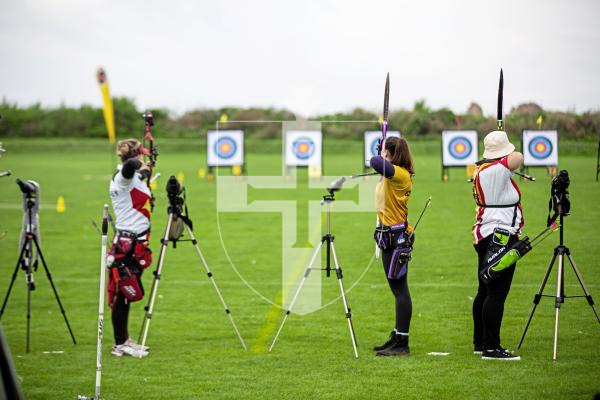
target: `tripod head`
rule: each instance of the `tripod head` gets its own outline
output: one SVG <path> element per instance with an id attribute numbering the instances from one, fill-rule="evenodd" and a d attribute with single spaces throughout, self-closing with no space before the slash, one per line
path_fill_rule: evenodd
<path id="1" fill-rule="evenodd" d="M 184 231 L 184 224 L 193 230 L 193 225 L 191 220 L 188 215 L 186 200 L 185 188 L 180 183 L 175 176 L 171 176 L 166 185 L 166 189 L 169 202 L 168 213 L 173 215 L 170 229 L 167 236 L 173 244 L 174 249 L 177 241 L 180 241 Z"/>
<path id="2" fill-rule="evenodd" d="M 16 181 L 21 191 L 25 196 L 28 202 L 27 204 L 29 208 L 33 207 L 33 203 L 31 204 L 29 202 L 34 202 L 37 197 L 39 186 L 36 182 L 28 180 L 29 181 L 24 181 L 18 178 L 17 177 Z"/>
<path id="3" fill-rule="evenodd" d="M 346 179 L 347 178 L 343 177 L 342 178 L 335 180 L 327 187 L 327 192 L 328 190 L 329 194 L 323 196 L 323 202 L 330 202 L 335 201 L 335 192 L 336 192 L 342 189 L 343 184 L 345 183 Z"/>
<path id="4" fill-rule="evenodd" d="M 151 111 L 147 111 L 142 114 L 142 117 L 146 126 L 154 126 L 153 115 Z"/>
<path id="5" fill-rule="evenodd" d="M 179 215 L 183 213 L 183 208 L 185 204 L 185 189 L 176 178 L 175 176 L 171 176 L 167 182 L 166 187 L 167 195 L 169 202 L 169 212 Z"/>
<path id="6" fill-rule="evenodd" d="M 570 211 L 570 201 L 568 189 L 570 184 L 570 179 L 567 170 L 561 170 L 558 175 L 555 176 L 552 181 L 547 222 L 547 226 L 550 227 L 558 218 L 559 222 L 559 233 L 560 246 L 564 246 L 564 217 L 568 216 Z M 551 215 L 552 211 L 555 214 Z"/>
<path id="7" fill-rule="evenodd" d="M 560 216 L 560 225 L 562 231 L 562 224 L 563 217 L 568 216 L 570 211 L 570 201 L 568 188 L 570 184 L 570 179 L 567 170 L 562 170 L 553 178 L 551 186 L 549 205 L 549 212 L 547 220 L 547 226 L 549 226 Z M 554 214 L 550 215 L 553 210 Z"/>
<path id="8" fill-rule="evenodd" d="M 329 193 L 331 194 L 327 194 L 322 197 L 321 205 L 325 204 L 326 203 L 330 203 L 334 201 L 335 201 L 335 194 L 333 193 Z"/>

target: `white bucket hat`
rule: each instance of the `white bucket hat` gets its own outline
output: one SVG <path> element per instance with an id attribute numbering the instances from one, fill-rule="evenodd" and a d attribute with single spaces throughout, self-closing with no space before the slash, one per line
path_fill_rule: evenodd
<path id="1" fill-rule="evenodd" d="M 505 131 L 491 131 L 484 139 L 484 146 L 485 150 L 482 156 L 486 159 L 495 159 L 500 158 L 512 153 L 515 149 L 515 147 L 509 140 Z"/>

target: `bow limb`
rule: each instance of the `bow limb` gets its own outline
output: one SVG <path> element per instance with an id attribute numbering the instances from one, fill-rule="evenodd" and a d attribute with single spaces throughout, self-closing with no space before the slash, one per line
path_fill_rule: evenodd
<path id="1" fill-rule="evenodd" d="M 381 155 L 381 151 L 385 143 L 388 127 L 389 102 L 389 71 L 386 78 L 386 82 L 384 96 L 383 116 L 382 127 L 382 138 L 379 147 L 378 151 L 378 155 Z"/>

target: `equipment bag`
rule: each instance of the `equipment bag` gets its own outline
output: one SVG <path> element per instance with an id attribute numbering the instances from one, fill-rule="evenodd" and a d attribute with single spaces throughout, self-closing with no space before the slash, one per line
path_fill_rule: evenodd
<path id="1" fill-rule="evenodd" d="M 142 241 L 136 241 L 134 246 L 133 255 L 134 260 L 136 261 L 140 269 L 145 269 L 151 265 L 152 261 L 152 252 L 148 245 L 148 240 Z"/>
<path id="2" fill-rule="evenodd" d="M 375 227 L 374 235 L 374 239 L 377 245 L 381 250 L 385 250 L 391 246 L 391 228 L 383 225 L 379 225 Z"/>
<path id="3" fill-rule="evenodd" d="M 492 242 L 496 241 L 501 243 L 506 242 L 506 245 L 502 246 L 487 256 L 483 266 L 480 267 L 479 275 L 485 283 L 489 283 L 498 277 L 501 272 L 514 264 L 521 258 L 530 251 L 553 232 L 559 228 L 559 224 L 555 221 L 551 221 L 553 222 L 543 230 L 530 241 L 527 236 L 510 244 L 502 239 L 502 234 L 495 236 Z M 490 243 L 490 248 L 493 246 Z"/>
<path id="4" fill-rule="evenodd" d="M 141 270 L 148 268 L 152 262 L 152 252 L 149 246 L 148 240 L 138 240 L 135 236 L 127 235 L 120 233 L 112 245 L 109 252 L 109 260 L 113 260 L 108 265 L 120 266 L 118 265 L 128 265 L 132 263 L 136 264 Z"/>
<path id="5" fill-rule="evenodd" d="M 412 247 L 398 247 L 393 250 L 392 257 L 389 270 L 387 275 L 388 279 L 400 279 L 406 275 L 407 271 L 408 263 L 411 258 Z"/>
<path id="6" fill-rule="evenodd" d="M 407 223 L 403 222 L 392 226 L 379 225 L 375 228 L 374 235 L 374 239 L 378 247 L 383 250 L 390 248 L 401 247 L 406 247 L 410 237 L 413 236 L 407 232 Z M 413 247 L 411 245 L 407 247 Z"/>
<path id="7" fill-rule="evenodd" d="M 138 279 L 137 275 L 131 272 L 129 268 L 125 267 L 119 269 L 119 290 L 126 298 L 130 302 L 134 302 L 138 301 L 142 299 L 144 294 Z"/>
<path id="8" fill-rule="evenodd" d="M 174 215 L 172 220 L 168 234 L 168 240 L 174 242 L 178 241 L 182 236 L 184 231 L 184 220 L 177 215 Z"/>
<path id="9" fill-rule="evenodd" d="M 107 282 L 108 302 L 111 307 L 116 299 L 118 292 L 121 292 L 129 302 L 133 302 L 141 300 L 144 294 L 138 277 L 142 270 L 150 266 L 152 259 L 152 253 L 148 246 L 148 240 L 137 240 L 136 235 L 124 232 L 119 232 L 119 234 L 112 243 L 107 259 L 107 265 L 111 271 Z"/>
<path id="10" fill-rule="evenodd" d="M 388 279 L 401 279 L 407 272 L 408 262 L 411 258 L 411 254 L 414 241 L 414 234 L 407 232 L 407 222 L 391 226 L 385 226 L 381 225 L 376 227 L 374 234 L 374 238 L 378 247 L 383 250 L 393 249 L 392 257 L 387 275 Z"/>
<path id="11" fill-rule="evenodd" d="M 525 236 L 522 240 L 512 241 L 515 236 L 510 234 L 508 230 L 500 228 L 495 228 L 493 233 L 485 255 L 484 262 L 480 269 L 479 275 L 485 283 L 489 283 L 497 278 L 501 272 L 513 265 L 518 259 L 531 249 L 528 236 Z"/>
<path id="12" fill-rule="evenodd" d="M 487 265 L 481 270 L 479 274 L 482 280 L 487 284 L 496 279 L 502 271 L 513 265 L 521 258 L 532 249 L 531 242 L 530 244 L 529 239 L 526 235 L 523 239 L 517 241 L 511 245 L 506 247 L 502 254 L 496 257 L 492 263 Z"/>
<path id="13" fill-rule="evenodd" d="M 394 248 L 387 277 L 390 279 L 400 279 L 406 275 L 407 271 L 408 263 L 410 260 L 414 242 L 414 232 L 408 234 L 406 222 L 396 225 L 391 227 L 391 240 Z"/>

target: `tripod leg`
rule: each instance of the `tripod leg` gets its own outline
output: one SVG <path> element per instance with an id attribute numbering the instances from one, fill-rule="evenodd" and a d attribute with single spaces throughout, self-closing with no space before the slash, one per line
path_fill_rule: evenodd
<path id="1" fill-rule="evenodd" d="M 155 276 L 151 294 L 149 301 L 148 306 L 143 324 L 143 329 L 141 345 L 144 348 L 146 341 L 151 320 L 160 278 L 168 243 L 168 236 L 174 214 L 170 213 L 168 219 L 167 224 L 163 238 L 157 267 L 154 273 Z M 142 352 L 139 357 L 142 358 Z"/>
<path id="2" fill-rule="evenodd" d="M 290 314 L 294 304 L 303 286 L 311 271 L 316 258 L 320 253 L 323 243 L 323 241 L 321 241 L 314 254 L 309 264 L 294 296 L 292 300 L 288 309 L 285 314 L 283 319 L 273 340 L 269 349 L 269 352 L 271 352 L 280 334 L 287 319 Z"/>
<path id="3" fill-rule="evenodd" d="M 32 269 L 31 263 L 28 263 L 27 276 L 27 298 L 26 321 L 26 351 L 28 354 L 30 347 L 30 332 L 31 310 L 31 301 L 32 279 L 32 273 L 31 269 Z M 38 253 L 39 255 L 39 248 Z"/>
<path id="4" fill-rule="evenodd" d="M 570 253 L 567 253 L 568 258 L 577 278 L 582 288 L 589 305 L 590 305 L 599 323 L 600 323 L 600 318 L 594 305 L 594 301 L 589 291 L 586 286 L 580 273 L 577 268 L 574 260 Z"/>
<path id="5" fill-rule="evenodd" d="M 1 319 L 5 309 L 10 294 L 13 286 L 16 279 L 17 274 L 23 258 L 27 243 L 25 242 L 23 245 L 18 259 L 6 294 L 3 303 L 2 307 L 0 311 L 0 319 Z"/>
<path id="6" fill-rule="evenodd" d="M 351 313 L 348 304 L 343 284 L 343 279 L 341 267 L 339 265 L 333 241 L 331 243 L 331 248 L 334 260 L 337 278 L 339 284 L 345 312 L 351 337 L 353 347 L 356 359 L 358 358 L 358 354 L 356 338 L 351 317 Z"/>
<path id="7" fill-rule="evenodd" d="M 228 316 L 236 334 L 238 337 L 245 351 L 247 351 L 246 345 L 236 325 L 229 309 L 217 285 L 212 273 L 209 268 L 202 253 L 200 248 L 191 228 L 186 224 L 185 225 L 189 235 L 196 250 L 200 258 L 208 277 L 213 285 L 214 288 L 224 308 L 227 315 Z"/>
<path id="8" fill-rule="evenodd" d="M 144 307 L 144 312 L 145 310 L 143 321 L 140 327 L 140 331 L 138 337 L 138 343 L 142 342 L 142 338 L 146 323 L 148 315 L 147 314 L 150 307 L 150 302 L 151 296 L 149 296 L 146 304 Z M 157 267 L 152 273 L 154 276 L 151 287 L 150 292 L 150 293 L 154 293 L 157 282 L 160 278 L 160 275 L 157 279 L 158 269 L 158 265 L 157 263 Z M 162 253 L 162 249 L 163 245 L 161 240 L 161 249 L 159 254 Z"/>
<path id="9" fill-rule="evenodd" d="M 142 341 L 143 332 L 144 332 L 148 316 L 148 312 L 150 305 L 151 296 L 149 296 L 146 304 L 144 307 L 144 316 L 143 321 L 140 327 L 140 331 L 138 337 L 138 344 Z M 158 263 L 157 266 L 152 273 L 154 276 L 151 287 L 150 293 L 154 293 L 157 282 L 160 278 L 160 275 L 158 271 Z M 163 251 L 163 247 L 168 244 L 163 244 L 161 239 L 161 249 L 159 253 L 161 255 Z"/>
<path id="10" fill-rule="evenodd" d="M 531 322 L 536 309 L 541 299 L 542 295 L 544 289 L 548 279 L 551 272 L 557 256 L 557 251 L 555 250 L 554 254 L 548 267 L 540 287 L 534 298 L 534 304 L 525 327 L 520 340 L 518 347 L 520 349 L 525 337 Z"/>
<path id="11" fill-rule="evenodd" d="M 60 299 L 56 288 L 54 284 L 48 267 L 39 244 L 35 235 L 32 236 L 32 237 L 36 247 L 39 256 L 53 291 L 58 304 L 73 342 L 73 344 L 77 344 L 76 340 L 68 320 L 67 316 Z"/>
<path id="12" fill-rule="evenodd" d="M 557 357 L 557 344 L 558 338 L 559 316 L 559 312 L 561 304 L 563 301 L 563 281 L 564 254 L 558 254 L 557 288 L 555 300 L 555 309 L 556 307 L 555 318 L 554 340 L 553 343 L 553 360 L 555 361 Z"/>

